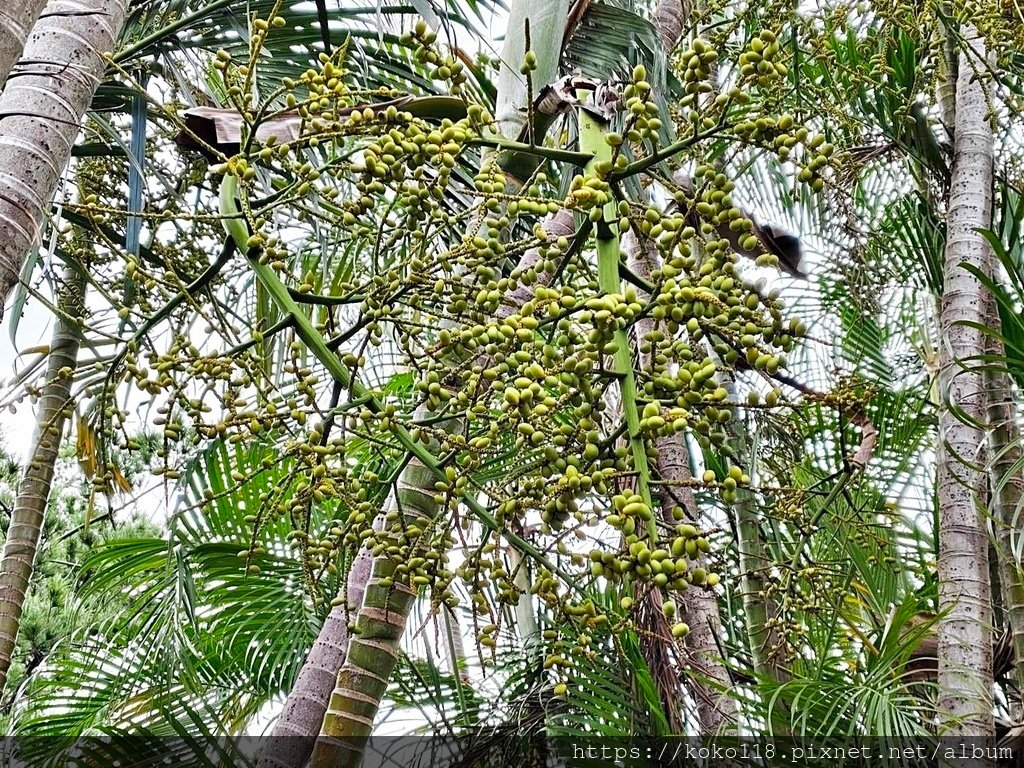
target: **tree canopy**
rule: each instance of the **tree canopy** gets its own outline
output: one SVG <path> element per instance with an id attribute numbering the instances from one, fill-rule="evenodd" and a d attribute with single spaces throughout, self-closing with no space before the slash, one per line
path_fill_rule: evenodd
<path id="1" fill-rule="evenodd" d="M 411 3 L 53 0 L 33 23 L 0 10 L 0 63 L 24 49 L 0 97 L 0 283 L 10 287 L 4 323 L 19 354 L 4 394 L 11 408 L 35 406 L 36 430 L 15 483 L 0 575 L 0 676 L 20 757 L 104 764 L 170 754 L 186 765 L 241 759 L 264 768 L 358 766 L 372 734 L 417 733 L 457 739 L 464 765 L 537 760 L 558 740 L 775 735 L 827 746 L 870 735 L 932 745 L 952 736 L 1015 748 L 1024 708 L 1024 595 L 1018 395 L 1024 379 L 1020 92 L 1024 19 L 1012 2 L 741 3 L 620 0 L 415 0 Z M 58 555 L 46 535 L 69 524 L 55 463 L 66 433 L 88 490 L 74 508 L 74 552 Z M 27 322 L 48 316 L 52 342 L 28 346 Z M 56 619 L 39 622 L 38 601 L 46 588 Z M 247 753 L 239 735 L 271 735 Z"/>

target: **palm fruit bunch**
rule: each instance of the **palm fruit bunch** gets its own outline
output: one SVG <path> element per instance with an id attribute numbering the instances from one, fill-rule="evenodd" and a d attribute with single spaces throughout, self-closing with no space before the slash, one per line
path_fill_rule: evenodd
<path id="1" fill-rule="evenodd" d="M 667 591 L 682 592 L 692 583 L 704 584 L 707 579 L 706 571 L 693 572 L 691 561 L 710 550 L 710 544 L 693 525 L 682 523 L 676 526 L 671 535 L 663 539 L 664 547 L 651 548 L 651 540 L 643 538 L 643 533 L 654 518 L 654 511 L 637 495 L 616 494 L 612 500 L 613 513 L 607 516 L 605 522 L 614 529 L 621 531 L 626 548 L 620 554 L 597 548 L 590 552 L 591 572 L 594 576 L 602 576 L 614 582 L 644 582 Z"/>
<path id="2" fill-rule="evenodd" d="M 782 49 L 774 32 L 768 29 L 764 29 L 756 36 L 750 39 L 747 49 L 738 56 L 739 71 L 741 82 L 754 83 L 763 88 L 769 86 L 774 81 L 785 76 L 788 72 L 788 66 L 778 59 Z"/>
<path id="3" fill-rule="evenodd" d="M 493 123 L 486 109 L 466 96 L 463 118 L 426 119 L 397 103 L 379 109 L 366 104 L 402 95 L 393 91 L 361 92 L 352 87 L 340 51 L 283 84 L 279 97 L 305 121 L 298 137 L 255 146 L 222 169 L 239 177 L 248 200 L 261 182 L 258 166 L 274 177 L 269 196 L 246 212 L 268 262 L 284 274 L 293 295 L 315 305 L 309 315 L 355 380 L 372 381 L 367 346 L 387 342 L 413 380 L 404 391 L 370 388 L 377 406 L 362 400 L 326 407 L 331 381 L 301 343 L 291 348 L 287 371 L 296 388 L 282 396 L 261 383 L 258 353 L 242 353 L 248 384 L 233 366 L 224 367 L 227 415 L 209 434 L 244 437 L 289 433 L 279 461 L 294 462 L 288 481 L 267 494 L 253 515 L 250 560 L 259 552 L 258 533 L 279 516 L 289 520 L 310 581 L 364 547 L 392 564 L 384 585 L 402 582 L 430 590 L 435 600 L 451 604 L 467 596 L 482 622 L 481 643 L 487 647 L 500 629 L 500 607 L 523 598 L 508 538 L 521 533 L 544 552 L 529 590 L 591 631 L 608 623 L 601 610 L 572 594 L 571 586 L 587 573 L 624 589 L 658 590 L 669 615 L 672 595 L 688 588 L 712 588 L 718 579 L 704 564 L 710 537 L 679 517 L 667 521 L 636 481 L 662 440 L 681 434 L 728 452 L 724 427 L 737 407 L 718 377 L 743 365 L 769 377 L 779 372 L 806 329 L 786 317 L 777 295 L 743 277 L 730 241 L 714 235 L 723 224 L 746 239 L 752 226 L 733 199 L 734 181 L 709 165 L 697 168 L 693 196 L 697 227 L 674 204 L 667 210 L 628 196 L 627 180 L 659 151 L 664 120 L 642 66 L 623 91 L 623 111 L 605 135 L 612 159 L 580 171 L 542 167 L 528 179 L 511 179 L 503 152 L 483 153 L 479 146 Z M 313 208 L 338 242 L 362 254 L 361 269 L 326 282 L 321 268 L 303 261 L 269 230 L 291 205 L 303 215 Z M 594 231 L 604 239 L 615 224 L 652 246 L 658 258 L 648 280 L 604 291 L 596 275 Z M 711 43 L 697 39 L 680 56 L 687 95 L 684 129 L 694 135 L 728 108 L 712 97 L 709 82 L 717 54 Z M 357 463 L 353 445 L 368 446 L 398 465 L 403 451 L 398 428 L 437 457 L 433 468 L 410 465 L 395 508 L 380 516 L 393 480 Z M 417 59 L 455 91 L 466 76 L 461 66 L 422 25 L 412 32 Z M 753 119 L 752 137 L 787 148 L 801 130 L 785 115 Z M 728 504 L 749 478 L 732 470 L 706 486 Z M 628 350 L 636 385 L 628 414 L 620 412 L 624 376 L 614 359 Z M 761 64 L 777 52 L 763 39 L 753 63 L 756 78 L 773 76 Z M 574 539 L 610 532 L 615 542 L 600 548 L 570 546 Z M 448 551 L 471 535 L 480 544 L 456 564 Z M 549 231 L 552 215 L 572 211 L 572 232 Z M 244 84 L 254 72 L 224 62 L 223 70 Z M 489 520 L 468 511 L 467 499 L 483 498 Z M 315 522 L 314 509 L 331 507 L 327 527 Z M 195 376 L 212 378 L 219 358 Z M 318 405 L 323 419 L 307 416 Z"/>
<path id="4" fill-rule="evenodd" d="M 678 58 L 682 72 L 685 94 L 681 100 L 680 105 L 684 107 L 698 104 L 699 95 L 711 93 L 714 89 L 709 81 L 714 67 L 718 58 L 718 53 L 712 43 L 702 38 L 695 38 L 689 47 L 678 54 Z"/>
<path id="5" fill-rule="evenodd" d="M 402 289 L 397 271 L 376 282 L 390 291 L 404 290 L 401 303 L 381 300 L 383 290 L 366 299 L 361 311 L 388 308 L 379 324 L 393 326 L 419 372 L 414 387 L 424 407 L 423 418 L 410 425 L 416 438 L 431 443 L 449 460 L 447 480 L 434 481 L 436 542 L 443 542 L 444 528 L 471 525 L 461 501 L 476 472 L 489 463 L 504 462 L 502 485 L 489 488 L 495 523 L 503 530 L 522 530 L 539 522 L 539 531 L 556 536 L 605 523 L 623 535 L 622 549 L 591 552 L 591 573 L 614 580 L 672 591 L 718 582 L 699 562 L 709 541 L 686 522 L 664 530 L 651 525 L 654 510 L 636 494 L 620 492 L 638 470 L 622 440 L 622 418 L 608 406 L 616 380 L 610 360 L 620 349 L 616 336 L 643 319 L 651 321 L 634 362 L 638 385 L 640 438 L 653 453 L 655 440 L 686 430 L 703 445 L 726 444 L 724 425 L 738 404 L 730 403 L 717 375 L 741 363 L 769 375 L 779 372 L 805 328 L 786 318 L 777 296 L 743 278 L 728 243 L 708 236 L 721 221 L 745 221 L 731 197 L 733 183 L 723 174 L 700 168 L 699 215 L 710 229 L 696 231 L 680 213 L 622 200 L 616 204 L 621 223 L 655 245 L 661 257 L 648 296 L 629 285 L 619 292 L 603 292 L 593 276 L 592 252 L 563 235 L 549 236 L 537 216 L 565 207 L 597 220 L 615 194 L 609 180 L 616 164 L 572 177 L 564 199 L 551 196 L 555 189 L 541 173 L 524 184 L 524 196 L 509 198 L 508 179 L 493 155 L 473 178 L 476 229 L 445 248 L 418 249 L 412 266 L 419 280 Z M 474 595 L 494 588 L 504 603 L 520 599 L 494 534 L 495 551 L 467 561 L 454 572 Z M 644 105 L 624 117 L 639 133 L 625 138 L 654 141 L 653 111 Z M 729 504 L 749 478 L 733 470 L 712 488 Z M 640 69 L 631 94 L 635 104 L 651 105 Z M 516 270 L 509 267 L 527 250 L 537 250 L 537 260 Z M 534 583 L 539 595 L 562 580 L 554 576 Z M 510 294 L 526 288 L 526 300 L 519 306 L 508 305 Z M 407 521 L 396 519 L 386 535 L 399 537 Z M 432 543 L 433 558 L 412 554 L 437 563 L 442 546 Z M 556 589 L 547 595 L 558 604 L 570 604 Z M 401 542 L 379 551 L 407 554 Z M 375 415 L 361 425 L 368 430 L 381 421 Z M 700 235 L 706 238 L 698 250 L 691 243 Z M 706 48 L 697 60 L 711 59 Z"/>
<path id="6" fill-rule="evenodd" d="M 449 84 L 449 92 L 453 95 L 460 95 L 468 78 L 462 61 L 451 51 L 440 51 L 436 46 L 437 36 L 424 21 L 419 20 L 412 31 L 401 36 L 400 42 L 405 45 L 416 44 L 413 53 L 414 58 L 420 65 L 430 65 L 429 77 Z"/>

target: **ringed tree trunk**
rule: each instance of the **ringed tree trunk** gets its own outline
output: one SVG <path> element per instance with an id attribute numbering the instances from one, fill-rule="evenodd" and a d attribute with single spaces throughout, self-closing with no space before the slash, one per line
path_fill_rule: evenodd
<path id="1" fill-rule="evenodd" d="M 349 639 L 349 623 L 351 615 L 360 607 L 372 567 L 373 558 L 368 550 L 361 550 L 352 565 L 348 576 L 346 599 L 331 609 L 299 673 L 272 732 L 260 754 L 258 768 L 301 768 L 306 762 L 312 750 L 315 737 L 320 729 L 337 673 L 344 661 Z"/>
<path id="2" fill-rule="evenodd" d="M 975 28 L 964 25 L 956 88 L 954 154 L 947 219 L 947 238 L 944 263 L 944 289 L 940 312 L 940 380 L 944 403 L 939 416 L 938 472 L 937 487 L 939 514 L 939 609 L 944 613 L 938 643 L 938 714 L 943 731 L 951 736 L 993 739 L 992 601 L 989 568 L 989 542 L 984 515 L 984 499 L 977 496 L 986 483 L 980 467 L 986 436 L 987 407 L 984 375 L 976 358 L 985 351 L 985 334 L 964 322 L 985 323 L 987 297 L 981 281 L 961 265 L 970 265 L 988 274 L 994 261 L 987 241 L 977 230 L 991 227 L 993 168 L 993 133 L 988 114 L 987 84 L 975 76 L 979 63 L 987 60 L 985 44 Z"/>
<path id="3" fill-rule="evenodd" d="M 990 546 L 993 600 L 1001 605 L 1002 630 L 1009 632 L 1012 652 L 1012 680 L 1017 690 L 1017 697 L 1009 697 L 1012 715 L 1017 723 L 1024 707 L 1021 697 L 1024 693 L 1024 569 L 1015 553 L 1015 540 L 1019 535 L 1021 504 L 1024 499 L 1024 473 L 1021 466 L 1024 455 L 1022 449 L 1018 407 L 1008 370 L 1005 366 L 1006 348 L 1001 334 L 992 333 L 987 339 L 991 362 L 985 378 L 988 393 L 989 433 L 989 504 L 995 536 Z M 987 293 L 985 325 L 994 331 L 1002 329 L 996 296 L 991 291 Z M 991 268 L 993 279 L 998 281 L 999 264 L 993 259 Z"/>
<path id="4" fill-rule="evenodd" d="M 67 265 L 57 305 L 62 313 L 56 318 L 48 359 L 46 377 L 37 406 L 36 425 L 29 461 L 19 487 L 0 563 L 0 694 L 5 686 L 17 640 L 24 600 L 31 578 L 43 526 L 56 461 L 65 425 L 74 408 L 71 400 L 72 374 L 77 364 L 81 335 L 81 320 L 84 314 L 85 275 L 84 266 Z"/>
<path id="5" fill-rule="evenodd" d="M 79 132 L 81 122 L 105 70 L 104 53 L 112 50 L 125 21 L 126 0 L 50 0 L 27 42 L 22 56 L 27 72 L 9 80 L 0 97 L 0 306 L 18 279 L 24 260 L 35 242 Z M 65 369 L 75 367 L 80 341 L 79 321 L 84 310 L 84 271 L 67 268 L 60 305 L 64 313 L 54 331 L 29 464 L 20 486 L 0 564 L 0 692 L 4 687 L 17 637 L 24 598 L 32 573 L 62 431 L 68 414 L 71 380 Z M 37 0 L 25 4 L 35 7 Z"/>
<path id="6" fill-rule="evenodd" d="M 10 79 L 0 96 L 0 305 L 4 302 L 17 280 L 31 246 L 36 243 L 51 200 L 56 191 L 86 111 L 103 76 L 106 66 L 103 54 L 112 51 L 125 21 L 126 0 L 50 0 L 27 42 L 22 59 L 26 64 L 26 73 Z"/>
<path id="7" fill-rule="evenodd" d="M 13 0 L 0 6 L 0 91 L 15 64 L 21 55 L 33 24 L 35 24 L 46 3 L 46 0 L 23 0 L 19 2 Z"/>

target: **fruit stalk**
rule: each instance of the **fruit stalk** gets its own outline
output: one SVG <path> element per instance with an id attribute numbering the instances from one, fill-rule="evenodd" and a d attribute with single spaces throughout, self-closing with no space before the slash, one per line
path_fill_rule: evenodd
<path id="1" fill-rule="evenodd" d="M 626 420 L 629 445 L 636 474 L 637 491 L 648 508 L 652 508 L 650 485 L 650 469 L 645 445 L 640 432 L 640 413 L 638 409 L 636 382 L 629 342 L 625 327 L 618 327 L 613 334 L 615 349 L 613 356 L 614 373 L 619 377 L 622 411 Z M 621 290 L 620 265 L 620 240 L 618 228 L 618 216 L 615 200 L 610 197 L 596 212 L 596 244 L 598 268 L 598 284 L 605 294 L 618 294 Z M 596 175 L 599 167 L 611 162 L 612 150 L 606 139 L 605 125 L 584 109 L 578 111 L 580 124 L 580 150 L 593 156 L 586 169 L 588 174 Z M 647 527 L 652 543 L 657 541 L 656 523 L 651 515 L 647 521 Z"/>

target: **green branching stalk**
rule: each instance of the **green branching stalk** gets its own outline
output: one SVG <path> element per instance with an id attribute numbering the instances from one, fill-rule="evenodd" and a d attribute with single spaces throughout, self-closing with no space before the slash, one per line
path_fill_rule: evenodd
<path id="1" fill-rule="evenodd" d="M 377 558 L 356 625 L 356 635 L 351 639 L 345 663 L 338 673 L 337 682 L 312 757 L 313 768 L 357 766 L 395 663 L 399 645 L 416 594 L 404 581 L 391 579 L 398 565 L 391 558 Z M 545 85 L 556 77 L 558 66 L 558 48 L 569 4 L 568 0 L 541 3 L 525 0 L 511 4 L 508 32 L 502 55 L 503 62 L 497 97 L 498 142 L 511 140 L 517 135 L 530 111 L 530 82 L 512 68 L 525 60 L 527 49 L 535 49 L 533 76 Z M 432 477 L 418 463 L 415 455 L 401 476 L 396 496 L 399 509 L 411 523 L 418 517 L 432 519 L 437 510 Z M 535 147 L 505 146 L 499 162 L 508 174 L 510 165 L 527 150 L 535 153 Z M 493 518 L 490 523 L 476 513 L 479 506 L 475 499 L 464 496 L 468 509 L 493 530 Z M 513 191 L 526 179 L 512 171 L 509 183 Z M 507 531 L 506 540 L 524 540 Z M 454 418 L 448 426 L 453 430 L 460 423 Z M 522 554 L 530 554 L 526 548 L 514 545 Z M 572 163 L 572 158 L 559 158 Z"/>
<path id="2" fill-rule="evenodd" d="M 681 139 L 629 164 L 625 167 L 612 173 L 611 178 L 618 180 L 623 180 L 640 174 L 666 160 L 675 157 L 686 150 L 694 147 L 701 143 L 721 135 L 724 131 L 724 125 L 717 125 L 712 128 L 684 139 Z"/>
<path id="3" fill-rule="evenodd" d="M 525 155 L 536 158 L 542 158 L 565 163 L 582 168 L 592 161 L 592 156 L 584 152 L 575 152 L 557 148 L 534 145 L 492 137 L 480 137 L 469 140 L 466 144 L 499 150 L 506 152 Z"/>
<path id="4" fill-rule="evenodd" d="M 651 489 L 651 468 L 644 439 L 641 433 L 640 412 L 632 347 L 626 328 L 620 326 L 613 331 L 612 339 L 614 346 L 612 373 L 618 378 L 621 410 L 626 426 L 625 432 L 633 462 L 636 481 L 635 491 L 652 514 L 647 518 L 646 529 L 652 547 L 657 547 L 659 536 Z M 599 288 L 605 294 L 618 294 L 622 292 L 621 263 L 622 254 L 616 200 L 612 197 L 599 209 L 595 209 L 590 218 L 594 219 Z M 588 173 L 596 174 L 599 166 L 609 166 L 612 158 L 611 146 L 606 140 L 605 126 L 586 110 L 579 109 L 580 149 L 592 154 L 593 159 L 586 169 Z M 673 670 L 670 674 L 671 682 L 658 680 L 663 704 L 669 712 L 669 722 L 676 723 L 680 707 L 678 701 L 678 672 Z M 665 660 L 666 649 L 660 636 L 668 636 L 656 627 L 649 629 L 655 659 Z M 658 613 L 662 608 L 665 594 L 655 587 L 645 597 Z M 654 661 L 655 666 L 669 668 L 663 661 Z"/>
<path id="5" fill-rule="evenodd" d="M 147 52 L 152 46 L 166 44 L 174 39 L 175 33 L 189 28 L 219 10 L 229 7 L 234 0 L 213 0 L 190 13 L 185 14 L 147 36 L 120 50 L 114 58 L 115 63 L 123 63 Z"/>
<path id="6" fill-rule="evenodd" d="M 627 424 L 627 432 L 637 480 L 637 492 L 649 508 L 653 507 L 650 486 L 650 469 L 645 445 L 640 432 L 640 413 L 638 409 L 636 381 L 628 336 L 624 327 L 614 331 L 613 341 L 616 347 L 614 355 L 614 372 L 619 378 L 622 410 Z M 610 200 L 604 205 L 596 231 L 596 243 L 599 286 L 604 293 L 621 293 L 620 261 L 621 253 L 615 200 Z M 592 155 L 593 159 L 587 167 L 588 172 L 593 172 L 597 164 L 610 161 L 612 157 L 611 147 L 607 142 L 604 126 L 591 114 L 581 109 L 579 113 L 581 150 Z M 653 542 L 657 540 L 656 522 L 651 518 L 648 522 L 648 531 Z"/>

